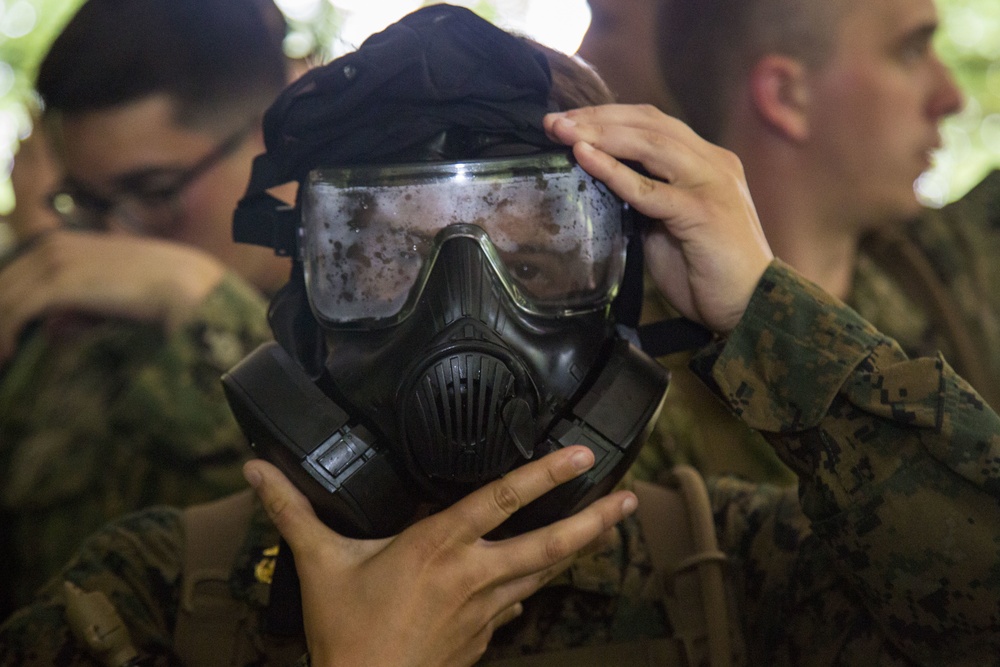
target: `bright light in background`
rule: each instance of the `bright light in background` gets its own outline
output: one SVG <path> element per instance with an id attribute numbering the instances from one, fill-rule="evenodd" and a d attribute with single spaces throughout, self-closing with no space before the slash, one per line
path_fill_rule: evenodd
<path id="1" fill-rule="evenodd" d="M 30 3 L 25 0 L 20 0 L 8 8 L 7 8 L 0 20 L 0 30 L 6 38 L 17 38 L 28 34 L 36 26 L 37 16 L 35 9 Z"/>
<path id="2" fill-rule="evenodd" d="M 275 3 L 285 16 L 293 20 L 308 21 L 314 18 L 318 15 L 323 0 L 275 0 Z"/>
<path id="3" fill-rule="evenodd" d="M 535 0 L 528 3 L 528 9 L 524 21 L 524 32 L 542 44 L 569 54 L 576 52 L 589 25 L 591 15 L 586 0 Z"/>
<path id="4" fill-rule="evenodd" d="M 422 4 L 421 0 L 380 0 L 377 4 L 370 0 L 334 0 L 333 5 L 344 12 L 345 16 L 338 42 L 332 49 L 332 55 L 338 56 L 356 49 L 370 35 L 380 31 L 403 16 L 419 8 Z"/>
<path id="5" fill-rule="evenodd" d="M 571 54 L 576 51 L 589 24 L 590 14 L 586 0 L 499 0 L 493 3 L 497 12 L 496 24 L 501 27 L 525 34 L 548 46 Z M 357 48 L 368 36 L 381 30 L 424 4 L 421 0 L 358 0 L 332 0 L 333 5 L 344 12 L 345 17 L 339 41 L 332 49 L 332 55 L 338 56 Z M 473 0 L 452 0 L 451 4 L 466 6 L 474 10 L 482 3 Z M 282 0 L 287 3 L 307 3 L 312 0 Z"/>

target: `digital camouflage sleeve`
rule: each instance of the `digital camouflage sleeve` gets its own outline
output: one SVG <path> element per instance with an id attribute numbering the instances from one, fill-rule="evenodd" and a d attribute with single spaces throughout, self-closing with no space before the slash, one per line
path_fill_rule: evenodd
<path id="1" fill-rule="evenodd" d="M 1000 261 L 1000 171 L 994 171 L 962 198 L 940 209 L 927 208 L 919 217 L 908 224 L 877 229 L 861 241 L 857 263 L 846 303 L 879 331 L 896 341 L 909 358 L 930 357 L 939 354 L 995 408 L 1000 407 Z M 657 426 L 633 469 L 638 478 L 653 479 L 672 462 L 688 463 L 704 473 L 735 475 L 757 483 L 794 484 L 794 476 L 762 438 L 740 421 L 733 419 L 688 369 L 689 353 L 678 353 L 659 360 L 672 371 L 671 385 Z M 647 286 L 643 318 L 653 321 L 676 315 L 651 284 Z M 718 442 L 734 443 L 729 447 L 717 447 Z"/>
<path id="2" fill-rule="evenodd" d="M 226 276 L 181 330 L 167 334 L 161 326 L 122 320 L 84 321 L 63 318 L 34 329 L 0 379 L 0 533 L 5 555 L 2 584 L 17 605 L 26 602 L 35 588 L 67 561 L 81 540 L 115 516 L 153 504 L 186 505 L 225 495 L 244 486 L 239 466 L 250 452 L 221 392 L 220 375 L 270 336 L 266 320 L 266 300 L 253 288 L 232 274 Z"/>
<path id="3" fill-rule="evenodd" d="M 941 358 L 908 359 L 893 342 L 855 314 L 776 262 L 768 268 L 738 329 L 696 355 L 692 366 L 732 410 L 767 438 L 800 479 L 801 502 L 794 489 L 759 486 L 725 477 L 711 482 L 710 491 L 721 544 L 731 562 L 733 589 L 741 616 L 751 665 L 1000 665 L 1000 440 L 1000 419 Z M 485 659 L 659 635 L 669 631 L 649 585 L 649 564 L 635 523 L 620 523 L 617 542 L 598 554 L 579 558 L 568 574 L 526 601 L 524 615 L 498 632 Z M 171 664 L 170 635 L 177 606 L 182 536 L 176 511 L 158 510 L 130 517 L 93 538 L 63 576 L 86 590 L 106 590 L 128 624 L 135 644 L 156 664 Z M 68 635 L 61 608 L 60 580 L 55 580 L 35 602 L 9 619 L 0 630 L 0 664 L 94 664 Z M 276 537 L 258 511 L 229 583 L 236 596 L 261 609 L 267 597 L 266 575 Z"/>

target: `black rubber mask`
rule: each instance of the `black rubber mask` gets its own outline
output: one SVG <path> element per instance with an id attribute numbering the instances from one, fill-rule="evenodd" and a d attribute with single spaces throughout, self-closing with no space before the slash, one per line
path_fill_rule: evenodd
<path id="1" fill-rule="evenodd" d="M 299 484 L 331 525 L 348 534 L 383 535 L 403 527 L 419 504 L 446 505 L 528 461 L 570 444 L 585 444 L 593 450 L 598 462 L 589 474 L 556 490 L 516 515 L 501 532 L 519 532 L 563 517 L 609 491 L 635 458 L 658 411 L 667 385 L 666 371 L 618 336 L 610 306 L 623 274 L 629 215 L 622 202 L 560 152 L 527 157 L 320 171 L 308 179 L 301 201 L 301 282 L 316 331 L 316 355 L 301 366 L 312 369 L 319 388 L 311 402 L 330 402 L 343 414 L 332 431 L 289 440 L 284 436 L 299 427 L 267 425 L 274 407 L 252 397 L 260 367 L 240 366 L 227 376 L 227 389 L 237 414 L 261 455 L 277 461 Z M 272 309 L 272 322 L 303 320 L 286 307 Z M 301 291 L 289 288 L 278 301 L 302 309 Z M 284 327 L 274 327 L 280 339 L 303 341 L 303 335 L 281 336 Z M 305 403 L 297 419 L 309 418 L 315 409 Z M 364 477 L 378 470 L 377 486 Z M 285 345 L 303 359 L 303 348 Z"/>

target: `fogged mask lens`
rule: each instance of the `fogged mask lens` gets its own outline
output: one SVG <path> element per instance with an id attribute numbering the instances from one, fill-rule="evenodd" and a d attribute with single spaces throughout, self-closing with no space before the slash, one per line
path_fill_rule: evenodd
<path id="1" fill-rule="evenodd" d="M 406 317 L 419 296 L 442 245 L 459 236 L 476 240 L 514 302 L 531 313 L 559 316 L 602 308 L 614 297 L 622 276 L 625 252 L 622 201 L 571 161 L 565 152 L 538 156 L 443 164 L 431 163 L 314 171 L 309 175 L 303 201 L 302 257 L 310 303 L 319 320 L 328 327 L 388 326 Z"/>

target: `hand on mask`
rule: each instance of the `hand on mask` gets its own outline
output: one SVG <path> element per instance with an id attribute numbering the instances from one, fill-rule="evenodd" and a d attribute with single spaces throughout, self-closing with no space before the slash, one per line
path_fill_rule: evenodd
<path id="1" fill-rule="evenodd" d="M 731 152 L 703 140 L 683 123 L 651 106 L 607 105 L 547 115 L 544 122 L 547 133 L 555 140 L 572 146 L 578 163 L 641 213 L 661 223 L 649 229 L 644 244 L 648 268 L 659 289 L 681 314 L 718 332 L 730 331 L 744 313 L 754 288 L 773 256 L 765 238 L 738 158 Z M 626 160 L 641 164 L 647 174 L 640 173 L 620 160 Z"/>
<path id="2" fill-rule="evenodd" d="M 195 248 L 165 241 L 115 234 L 93 233 L 59 230 L 42 236 L 0 272 L 0 362 L 13 354 L 21 331 L 31 321 L 47 315 L 63 312 L 81 312 L 94 315 L 122 317 L 145 321 L 162 321 L 169 329 L 181 325 L 222 279 L 225 268 L 211 256 Z"/>
<path id="3" fill-rule="evenodd" d="M 570 447 L 515 469 L 503 478 L 477 490 L 449 508 L 417 522 L 393 538 L 360 541 L 341 537 L 319 521 L 305 497 L 273 466 L 259 459 L 246 463 L 245 474 L 258 493 L 268 513 L 293 551 L 301 583 L 306 634 L 312 665 L 363 664 L 371 666 L 470 665 L 482 655 L 495 629 L 521 614 L 521 602 L 570 564 L 575 555 L 635 509 L 635 495 L 622 490 L 600 499 L 577 514 L 549 526 L 502 541 L 486 541 L 483 536 L 506 520 L 515 510 L 593 466 L 593 454 L 585 447 Z"/>

